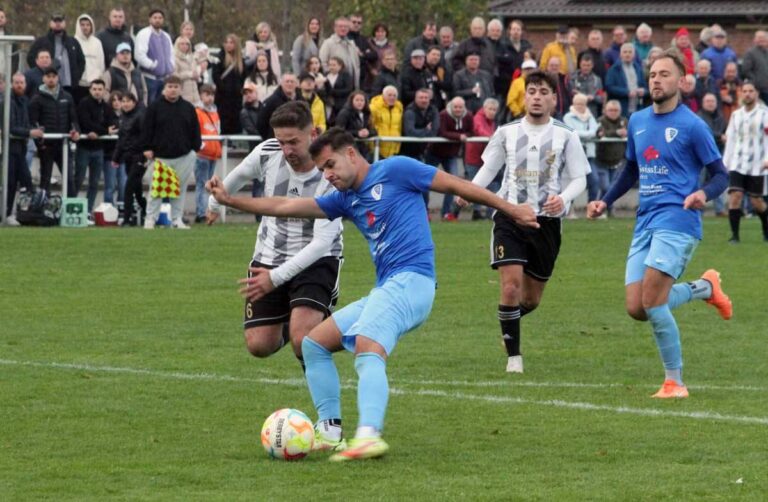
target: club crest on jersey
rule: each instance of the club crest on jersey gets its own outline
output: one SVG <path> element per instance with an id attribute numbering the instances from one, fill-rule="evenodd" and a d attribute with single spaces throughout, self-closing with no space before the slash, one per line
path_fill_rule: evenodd
<path id="1" fill-rule="evenodd" d="M 665 138 L 667 143 L 669 143 L 673 141 L 678 134 L 678 130 L 674 128 L 669 127 L 665 129 Z"/>
<path id="2" fill-rule="evenodd" d="M 546 163 L 551 166 L 554 164 L 556 157 L 556 152 L 552 150 L 550 150 L 545 153 Z"/>
<path id="3" fill-rule="evenodd" d="M 375 185 L 374 186 L 371 190 L 371 195 L 374 199 L 378 201 L 381 200 L 383 189 L 383 187 L 381 183 Z"/>

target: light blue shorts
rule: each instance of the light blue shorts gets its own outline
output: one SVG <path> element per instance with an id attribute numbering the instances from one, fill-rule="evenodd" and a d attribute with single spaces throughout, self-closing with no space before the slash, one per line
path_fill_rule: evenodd
<path id="1" fill-rule="evenodd" d="M 356 336 L 362 335 L 375 341 L 384 347 L 388 356 L 392 352 L 400 337 L 407 332 L 421 325 L 428 317 L 431 311 L 435 294 L 435 280 L 426 276 L 411 272 L 401 272 L 387 279 L 383 285 L 374 288 L 369 295 L 338 310 L 332 316 L 342 335 L 342 343 L 345 349 L 354 353 Z"/>
<path id="2" fill-rule="evenodd" d="M 695 237 L 684 233 L 668 230 L 652 229 L 643 231 L 633 238 L 628 255 L 625 276 L 625 285 L 641 281 L 645 273 L 646 267 L 651 267 L 677 279 L 681 276 L 690 260 L 699 242 Z"/>

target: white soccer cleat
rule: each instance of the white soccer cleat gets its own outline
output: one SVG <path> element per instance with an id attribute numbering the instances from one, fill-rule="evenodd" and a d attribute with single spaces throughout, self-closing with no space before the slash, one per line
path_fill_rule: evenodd
<path id="1" fill-rule="evenodd" d="M 176 229 L 181 229 L 186 230 L 190 229 L 190 226 L 186 225 L 181 218 L 176 218 L 173 222 L 173 228 Z"/>
<path id="2" fill-rule="evenodd" d="M 523 374 L 523 360 L 521 355 L 517 356 L 512 356 L 508 357 L 508 362 L 506 368 L 506 373 L 518 373 Z"/>

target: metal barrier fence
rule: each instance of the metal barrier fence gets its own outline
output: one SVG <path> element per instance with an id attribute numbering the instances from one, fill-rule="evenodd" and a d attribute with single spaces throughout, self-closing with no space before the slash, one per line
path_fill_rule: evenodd
<path id="1" fill-rule="evenodd" d="M 360 141 L 373 143 L 373 157 L 375 162 L 380 159 L 380 152 L 382 143 L 392 142 L 397 143 L 458 143 L 459 141 L 438 137 L 427 137 L 423 138 L 395 136 L 377 136 Z M 261 136 L 255 135 L 203 135 L 202 140 L 217 141 L 222 141 L 222 158 L 216 169 L 223 179 L 228 173 L 228 164 L 230 144 L 235 141 L 261 141 Z M 68 197 L 69 153 L 71 140 L 68 134 L 60 133 L 45 133 L 42 139 L 57 140 L 62 140 L 62 163 L 60 167 L 62 178 L 61 182 L 62 188 L 62 198 Z M 6 205 L 8 187 L 6 181 L 2 188 L 2 208 L 0 212 L 2 216 L 2 224 L 5 225 L 7 220 Z M 620 142 L 625 143 L 627 139 L 619 138 L 594 138 L 581 141 L 599 143 Z M 477 136 L 468 138 L 465 142 L 474 143 L 487 143 L 491 138 Z M 107 135 L 97 138 L 104 141 L 116 141 L 119 137 L 115 135 Z M 222 208 L 222 221 L 226 219 L 226 211 Z M 7 180 L 7 172 L 2 172 L 2 179 Z"/>

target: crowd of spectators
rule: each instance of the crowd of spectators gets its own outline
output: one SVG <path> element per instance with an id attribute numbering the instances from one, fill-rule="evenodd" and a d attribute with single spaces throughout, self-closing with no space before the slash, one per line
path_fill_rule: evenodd
<path id="1" fill-rule="evenodd" d="M 325 36 L 320 18 L 310 17 L 290 48 L 281 49 L 268 22 L 259 22 L 250 38 L 229 33 L 222 41 L 209 41 L 218 51 L 196 38 L 193 24 L 185 21 L 174 40 L 168 33 L 164 12 L 155 8 L 135 36 L 127 30 L 124 10 L 114 7 L 100 32 L 93 17 L 83 13 L 75 21 L 75 36 L 68 35 L 66 16 L 55 12 L 49 19 L 48 32 L 37 38 L 26 53 L 27 71 L 13 75 L 13 146 L 10 208 L 17 186 L 29 189 L 30 156 L 36 152 L 41 164 L 40 188 L 50 189 L 53 165 L 62 166 L 61 140 L 41 139 L 40 131 L 66 134 L 78 146 L 67 188 L 70 196 L 78 193 L 88 171 L 88 203 L 91 211 L 102 172 L 106 201 L 128 202 L 126 223 L 135 223 L 134 210 L 146 211 L 146 203 L 135 181 L 144 175 L 145 161 L 154 159 L 152 146 L 168 132 L 152 138 L 148 121 L 165 111 L 180 110 L 177 100 L 189 103 L 185 119 L 171 115 L 169 120 L 191 120 L 190 108 L 197 107 L 196 124 L 186 124 L 184 132 L 192 144 L 196 134 L 247 134 L 270 138 L 269 116 L 282 104 L 291 100 L 307 100 L 318 132 L 338 124 L 362 141 L 376 136 L 443 137 L 452 143 L 381 142 L 379 156 L 409 155 L 457 174 L 462 160 L 468 177 L 480 167 L 483 143 L 464 143 L 471 136 L 489 136 L 497 125 L 524 116 L 525 76 L 538 67 L 557 76 L 557 107 L 551 114 L 579 132 L 593 169 L 589 184 L 589 200 L 599 197 L 623 164 L 622 142 L 593 142 L 599 138 L 625 138 L 628 116 L 650 103 L 646 76 L 652 63 L 667 47 L 656 47 L 652 28 L 643 22 L 631 37 L 623 26 L 614 27 L 608 44 L 598 28 L 583 34 L 574 27 L 560 26 L 546 45 L 537 48 L 526 39 L 524 22 L 472 19 L 467 39 L 454 41 L 454 27 L 427 22 L 401 51 L 389 37 L 389 27 L 378 19 L 367 23 L 359 13 L 334 19 L 332 33 Z M 677 30 L 671 45 L 682 57 L 688 74 L 683 90 L 683 102 L 710 125 L 720 147 L 730 115 L 739 107 L 742 81 L 753 81 L 764 103 L 768 98 L 768 31 L 756 31 L 752 48 L 739 55 L 728 45 L 728 34 L 717 24 L 703 30 L 695 47 L 686 28 Z M 191 150 L 169 152 L 184 159 L 184 171 L 201 178 L 210 177 L 221 152 L 209 142 L 188 145 Z M 440 213 L 445 220 L 455 219 L 457 212 L 447 196 Z M 178 99 L 166 91 L 169 78 L 178 89 Z M 119 141 L 97 139 L 119 130 Z M 187 169 L 190 152 L 196 152 L 196 167 Z M 0 71 L 11 72 L 10 62 L 0 61 Z M 7 14 L 0 9 L 0 32 L 4 27 Z M 372 156 L 370 147 L 361 141 L 362 154 Z M 473 217 L 485 217 L 483 208 L 476 208 Z M 176 227 L 186 228 L 179 214 Z"/>

